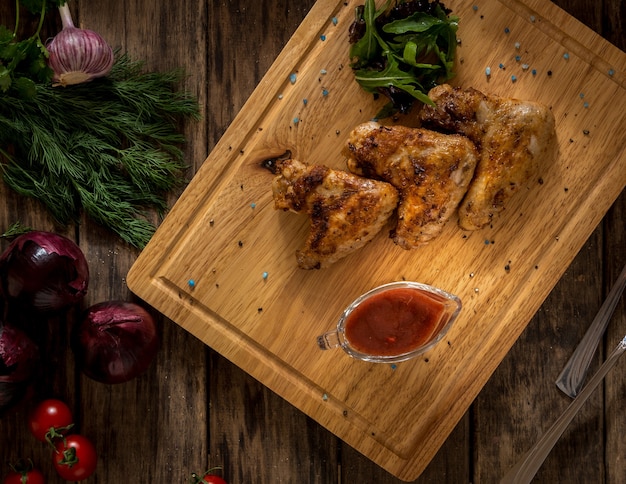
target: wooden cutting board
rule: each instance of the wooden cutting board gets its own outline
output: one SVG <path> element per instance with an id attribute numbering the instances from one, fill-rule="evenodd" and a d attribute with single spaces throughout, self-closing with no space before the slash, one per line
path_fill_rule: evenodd
<path id="1" fill-rule="evenodd" d="M 626 184 L 626 55 L 555 6 L 542 0 L 446 2 L 460 20 L 456 85 L 471 86 L 488 93 L 542 102 L 552 108 L 556 119 L 559 153 L 555 162 L 543 167 L 537 179 L 515 197 L 491 227 L 473 233 L 463 232 L 451 220 L 439 238 L 420 250 L 403 251 L 382 232 L 368 246 L 325 270 L 298 270 L 294 253 L 303 243 L 308 227 L 307 217 L 274 210 L 270 184 L 273 176 L 259 164 L 290 149 L 296 159 L 345 169 L 345 161 L 340 154 L 351 128 L 374 117 L 383 103 L 360 90 L 349 67 L 347 30 L 359 1 L 322 0 L 318 1 L 210 155 L 128 274 L 127 283 L 133 292 L 400 479 L 413 480 L 423 471 Z M 404 279 L 432 284 L 460 296 L 464 305 L 461 315 L 444 340 L 422 357 L 395 365 L 371 364 L 351 359 L 340 350 L 320 351 L 315 337 L 333 327 L 344 307 L 360 294 L 379 284 Z"/>

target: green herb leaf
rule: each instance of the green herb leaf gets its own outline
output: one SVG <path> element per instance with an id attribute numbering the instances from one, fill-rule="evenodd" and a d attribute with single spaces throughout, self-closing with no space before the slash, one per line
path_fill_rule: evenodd
<path id="1" fill-rule="evenodd" d="M 0 65 L 0 89 L 4 92 L 6 92 L 9 88 L 12 82 L 10 71 L 4 66 Z"/>
<path id="2" fill-rule="evenodd" d="M 65 4 L 67 0 L 19 0 L 19 3 L 33 14 L 39 14 L 42 10 L 42 9 L 46 12 L 52 9 Z"/>
<path id="3" fill-rule="evenodd" d="M 132 246 L 143 248 L 155 230 L 150 215 L 162 216 L 168 208 L 167 197 L 170 191 L 183 187 L 185 167 L 181 148 L 184 138 L 178 131 L 182 118 L 199 119 L 198 102 L 187 93 L 175 89 L 182 79 L 182 71 L 159 73 L 143 72 L 143 64 L 117 52 L 114 66 L 108 78 L 96 79 L 88 83 L 62 88 L 35 82 L 23 77 L 16 80 L 5 94 L 0 96 L 0 158 L 4 181 L 17 193 L 40 200 L 60 224 L 66 224 L 78 221 L 82 213 L 112 230 Z"/>
<path id="4" fill-rule="evenodd" d="M 379 10 L 376 10 L 374 0 L 366 0 L 363 12 L 363 17 L 365 20 L 366 29 L 365 33 L 361 39 L 351 47 L 350 54 L 351 58 L 355 59 L 352 65 L 355 68 L 365 66 L 387 49 L 384 41 L 380 36 L 376 27 L 376 19 L 383 14 L 390 4 L 390 0 L 388 0 L 385 6 Z"/>
<path id="5" fill-rule="evenodd" d="M 427 94 L 430 89 L 436 85 L 449 80 L 454 76 L 454 63 L 457 39 L 458 17 L 446 14 L 445 7 L 437 0 L 432 1 L 410 0 L 397 4 L 395 8 L 390 9 L 390 0 L 380 10 L 376 10 L 374 0 L 367 0 L 362 8 L 357 8 L 357 19 L 353 26 L 364 23 L 365 28 L 361 37 L 350 46 L 351 65 L 355 73 L 355 78 L 362 88 L 369 92 L 386 95 L 390 100 L 392 106 L 387 105 L 377 117 L 385 117 L 399 111 L 404 112 L 408 111 L 415 100 L 423 103 L 432 104 Z M 400 18 L 396 18 L 408 5 L 410 10 L 419 9 Z"/>
<path id="6" fill-rule="evenodd" d="M 374 93 L 379 92 L 381 88 L 388 88 L 391 86 L 401 89 L 422 102 L 432 104 L 432 102 L 424 92 L 424 88 L 420 83 L 411 73 L 403 71 L 394 57 L 389 53 L 384 71 L 360 70 L 355 73 L 355 77 L 357 81 L 366 91 Z"/>
<path id="7" fill-rule="evenodd" d="M 32 231 L 31 227 L 24 226 L 18 221 L 16 221 L 7 228 L 4 233 L 0 234 L 0 238 L 7 239 L 12 239 L 21 235 L 28 232 Z"/>
<path id="8" fill-rule="evenodd" d="M 48 56 L 48 51 L 38 35 L 46 10 L 63 2 L 52 0 L 21 0 L 20 3 L 30 9 L 37 8 L 34 12 L 40 15 L 39 27 L 31 36 L 25 39 L 18 39 L 16 33 L 20 13 L 18 8 L 14 31 L 10 31 L 5 25 L 0 26 L 0 93 L 6 93 L 17 78 L 25 77 L 36 82 L 48 82 L 52 76 L 52 71 L 47 65 L 46 60 Z M 17 92 L 28 97 L 32 95 L 32 89 L 23 82 L 17 85 Z"/>
<path id="9" fill-rule="evenodd" d="M 31 100 L 35 98 L 37 90 L 36 89 L 36 85 L 34 81 L 28 78 L 24 77 L 20 77 L 14 80 L 15 88 L 19 96 L 24 99 L 29 99 Z"/>

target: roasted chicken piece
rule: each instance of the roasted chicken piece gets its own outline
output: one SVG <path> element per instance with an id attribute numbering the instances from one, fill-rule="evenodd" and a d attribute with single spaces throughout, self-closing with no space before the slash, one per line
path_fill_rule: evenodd
<path id="1" fill-rule="evenodd" d="M 480 157 L 474 178 L 464 199 L 459 207 L 459 226 L 466 230 L 477 230 L 489 224 L 495 214 L 503 210 L 506 201 L 537 173 L 540 162 L 551 155 L 555 146 L 555 123 L 553 114 L 547 107 L 539 103 L 488 95 L 474 89 L 453 88 L 449 85 L 442 85 L 431 89 L 429 96 L 436 106 L 424 106 L 420 114 L 420 120 L 423 127 L 463 134 L 471 139 L 479 149 Z"/>
<path id="2" fill-rule="evenodd" d="M 393 241 L 406 250 L 423 245 L 441 233 L 445 224 L 450 218 L 465 194 L 472 178 L 479 157 L 474 144 L 467 138 L 460 135 L 448 135 L 423 129 L 400 126 L 383 126 L 375 122 L 367 122 L 356 127 L 349 136 L 348 143 L 344 151 L 350 171 L 357 174 L 386 181 L 398 189 L 400 196 L 397 225 L 391 234 Z"/>
<path id="3" fill-rule="evenodd" d="M 383 228 L 397 206 L 398 194 L 395 188 L 388 183 L 364 178 L 345 171 L 332 169 L 321 165 L 310 166 L 293 159 L 278 160 L 273 170 L 276 174 L 272 186 L 275 208 L 308 214 L 310 218 L 309 234 L 304 247 L 296 252 L 298 266 L 303 269 L 315 269 L 325 267 L 346 256 L 367 243 Z"/>

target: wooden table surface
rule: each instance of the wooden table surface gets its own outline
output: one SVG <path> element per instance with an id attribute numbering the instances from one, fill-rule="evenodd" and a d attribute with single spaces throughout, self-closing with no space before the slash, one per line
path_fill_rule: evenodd
<path id="1" fill-rule="evenodd" d="M 168 319 L 160 318 L 161 349 L 156 361 L 146 374 L 128 383 L 110 386 L 91 381 L 77 372 L 66 341 L 72 317 L 50 329 L 54 350 L 50 356 L 50 378 L 38 386 L 40 396 L 64 398 L 74 410 L 78 430 L 94 440 L 99 454 L 98 470 L 86 483 L 154 482 L 160 484 L 187 483 L 191 473 L 218 466 L 228 483 L 395 483 L 400 482 Z M 554 387 L 555 380 L 626 262 L 626 193 L 621 194 L 527 328 L 416 483 L 495 483 L 553 422 L 571 401 Z M 185 124 L 186 158 L 192 172 L 200 166 L 314 2 L 281 0 L 231 0 L 202 2 L 145 0 L 106 2 L 79 0 L 70 2 L 76 25 L 93 29 L 137 59 L 144 59 L 149 70 L 167 70 L 183 66 L 188 75 L 183 86 L 199 98 L 204 120 Z M 626 483 L 626 417 L 622 409 L 626 396 L 626 373 L 623 360 L 606 378 L 559 440 L 534 480 L 539 483 Z M 102 228 L 85 219 L 78 227 L 59 228 L 35 202 L 20 198 L 3 186 L 0 190 L 0 228 L 19 220 L 29 227 L 60 232 L 78 241 L 91 267 L 91 283 L 84 305 L 112 299 L 134 299 L 125 284 L 125 276 L 138 254 Z M 51 469 L 49 451 L 29 435 L 24 424 L 29 405 L 23 405 L 0 419 L 0 476 L 7 470 L 5 463 L 25 456 L 41 466 L 52 484 L 62 482 Z M 626 6 L 622 0 L 559 0 L 555 3 L 621 49 L 626 51 Z M 623 297 L 592 363 L 592 372 L 625 334 L 626 325 Z M 0 23 L 12 25 L 15 5 L 7 0 L 0 4 Z"/>

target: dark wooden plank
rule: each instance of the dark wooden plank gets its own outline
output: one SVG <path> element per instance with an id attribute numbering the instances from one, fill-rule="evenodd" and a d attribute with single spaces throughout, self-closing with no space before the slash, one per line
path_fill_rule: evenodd
<path id="1" fill-rule="evenodd" d="M 585 250 L 577 257 L 508 355 L 503 361 L 474 403 L 475 430 L 474 441 L 477 459 L 475 469 L 477 482 L 492 482 L 504 470 L 511 466 L 558 416 L 570 401 L 559 392 L 553 382 L 560 372 L 559 363 L 564 364 L 576 343 L 584 332 L 584 323 L 590 321 L 601 304 L 600 261 L 597 248 L 591 257 Z M 601 403 L 601 393 L 596 393 L 580 415 L 578 422 L 586 422 L 583 428 L 572 426 L 546 461 L 539 475 L 541 482 L 575 482 L 575 478 L 581 471 L 586 479 L 580 482 L 595 482 L 591 477 L 597 477 L 595 466 L 562 466 L 563 459 L 567 459 L 570 452 L 577 457 L 570 462 L 585 462 L 581 453 L 586 452 L 587 464 L 602 460 L 602 435 L 592 430 L 598 426 L 598 407 Z M 596 233 L 592 238 L 597 246 L 600 236 Z"/>
<path id="2" fill-rule="evenodd" d="M 606 378 L 604 412 L 606 421 L 613 423 L 605 427 L 605 453 L 603 463 L 606 467 L 606 482 L 624 483 L 626 474 L 626 465 L 624 457 L 626 453 L 626 440 L 623 433 L 626 428 L 626 416 L 623 410 L 626 393 L 626 374 L 623 361 L 620 366 L 612 371 Z M 604 294 L 606 295 L 626 263 L 626 190 L 621 195 L 603 220 L 604 278 Z M 602 4 L 602 13 L 600 26 L 598 32 L 621 49 L 626 51 L 626 5 L 623 1 L 619 2 L 605 0 Z M 626 300 L 623 296 L 609 325 L 601 353 L 605 357 L 626 334 Z"/>
<path id="3" fill-rule="evenodd" d="M 470 440 L 470 420 L 468 412 L 457 425 L 430 463 L 419 477 L 413 482 L 421 484 L 430 483 L 444 484 L 446 483 L 453 484 L 467 481 L 471 467 Z M 341 482 L 372 482 L 390 484 L 398 484 L 404 481 L 398 479 L 364 457 L 346 444 L 342 442 L 341 465 Z"/>
<path id="4" fill-rule="evenodd" d="M 209 426 L 210 466 L 221 465 L 229 481 L 263 483 L 288 482 L 332 483 L 337 480 L 337 439 L 294 407 L 223 358 L 209 350 L 211 354 L 209 371 L 210 413 Z M 314 2 L 310 0 L 293 4 L 279 0 L 266 0 L 256 3 L 241 0 L 213 5 L 209 12 L 207 29 L 209 33 L 207 62 L 208 76 L 207 128 L 211 147 L 217 142 L 302 20 Z"/>
<path id="5" fill-rule="evenodd" d="M 40 358 L 47 363 L 42 367 L 27 399 L 21 404 L 11 409 L 0 418 L 0 477 L 8 470 L 7 463 L 15 463 L 18 459 L 29 458 L 36 462 L 50 462 L 50 451 L 49 447 L 35 440 L 27 430 L 28 415 L 34 404 L 42 398 L 50 397 L 63 398 L 72 408 L 78 398 L 73 379 L 73 369 L 68 353 L 57 348 L 66 348 L 68 343 L 68 330 L 75 315 L 71 311 L 70 314 L 52 318 L 34 324 L 41 328 L 32 334 L 40 349 Z M 3 186 L 0 190 L 0 225 L 2 232 L 16 221 L 34 229 L 56 232 L 75 240 L 73 231 L 58 227 L 38 203 L 32 200 L 25 200 Z M 5 250 L 10 241 L 1 240 L 0 250 Z M 12 317 L 8 322 L 14 322 Z"/>
<path id="6" fill-rule="evenodd" d="M 79 377 L 78 385 L 81 390 L 80 404 L 83 415 L 81 429 L 95 441 L 100 456 L 97 482 L 127 482 L 130 476 L 139 476 L 155 482 L 182 482 L 193 471 L 202 471 L 206 465 L 206 401 L 206 370 L 204 345 L 169 321 L 159 316 L 161 349 L 155 363 L 146 374 L 133 381 L 112 386 L 94 382 L 85 377 Z M 181 88 L 189 90 L 204 104 L 206 77 L 205 69 L 199 69 L 191 52 L 204 60 L 206 49 L 206 12 L 192 2 L 175 2 L 167 5 L 157 1 L 130 1 L 105 5 L 97 2 L 79 2 L 77 11 L 80 25 L 98 31 L 115 47 L 119 47 L 134 59 L 144 61 L 146 71 L 163 71 L 181 68 L 190 74 Z M 96 278 L 86 304 L 114 299 L 133 300 L 125 284 L 125 276 L 138 253 L 118 240 L 104 229 L 86 219 L 81 226 L 80 239 Z M 206 133 L 202 123 L 188 122 L 184 127 L 185 136 L 191 141 L 186 148 L 186 162 L 192 167 L 206 155 Z"/>
<path id="7" fill-rule="evenodd" d="M 76 374 L 71 353 L 67 349 L 68 332 L 75 314 L 52 325 L 49 376 L 40 384 L 41 393 L 67 399 L 76 409 L 78 428 L 94 439 L 100 453 L 98 473 L 86 482 L 185 482 L 190 473 L 219 465 L 229 482 L 275 483 L 401 482 L 336 438 L 278 396 L 165 318 L 159 318 L 162 346 L 155 365 L 136 381 L 108 387 Z M 461 422 L 417 482 L 495 482 L 556 418 L 569 401 L 554 388 L 554 381 L 626 261 L 626 195 L 622 194 Z M 103 3 L 81 0 L 69 3 L 80 26 L 94 29 L 154 70 L 182 67 L 189 73 L 183 86 L 198 96 L 205 117 L 198 123 L 188 122 L 182 127 L 189 140 L 185 155 L 192 174 L 197 170 L 314 2 L 280 0 L 209 2 L 142 0 Z M 626 420 L 621 405 L 626 391 L 626 376 L 622 366 L 615 369 L 565 433 L 537 476 L 536 482 L 623 482 Z M 36 202 L 22 199 L 2 186 L 0 190 L 0 229 L 18 220 L 34 228 L 57 231 L 80 241 L 92 268 L 92 284 L 86 304 L 112 298 L 131 299 L 123 279 L 136 254 L 103 229 L 85 219 L 79 228 L 58 228 Z M 51 484 L 62 483 L 49 468 L 49 451 L 29 436 L 24 425 L 28 408 L 23 406 L 0 420 L 0 466 L 19 457 L 30 457 L 44 467 Z M 590 3 L 585 0 L 559 0 L 555 2 L 624 50 L 623 2 L 612 0 Z M 622 300 L 592 365 L 593 372 L 625 332 L 626 322 Z M 0 23 L 13 16 L 14 2 L 1 2 Z"/>
<path id="8" fill-rule="evenodd" d="M 626 440 L 623 433 L 626 428 L 626 415 L 624 415 L 624 398 L 626 394 L 626 374 L 623 361 L 620 367 L 616 368 L 606 377 L 604 413 L 606 421 L 613 423 L 605 426 L 605 449 L 604 464 L 606 468 L 606 482 L 624 482 L 626 474 L 626 466 L 624 459 L 626 452 Z M 606 235 L 604 245 L 606 256 L 605 285 L 604 293 L 607 293 L 626 263 L 626 193 L 624 192 L 606 216 L 603 223 L 603 230 Z M 606 356 L 626 334 L 626 298 L 622 297 L 609 326 L 601 353 Z"/>
<path id="9" fill-rule="evenodd" d="M 211 370 L 209 384 L 212 397 L 210 404 L 210 466 L 222 466 L 229 482 L 269 484 L 277 482 L 291 482 L 321 484 L 336 482 L 338 465 L 338 443 L 336 438 L 293 406 L 220 356 L 214 353 L 211 358 Z"/>
<path id="10" fill-rule="evenodd" d="M 589 239 L 563 277 L 474 403 L 474 428 L 475 482 L 494 482 L 532 445 L 570 403 L 570 399 L 557 390 L 554 381 L 595 315 L 613 282 L 623 267 L 626 251 L 624 240 L 624 205 L 626 197 L 623 192 L 602 223 Z M 625 474 L 623 433 L 624 419 L 620 412 L 626 383 L 623 369 L 618 368 L 606 379 L 606 384 L 593 395 L 564 433 L 538 473 L 534 482 L 556 483 L 583 482 L 621 482 Z M 619 24 L 619 7 L 616 2 L 597 2 L 591 4 L 582 0 L 559 0 L 555 3 L 624 50 L 624 37 Z M 625 334 L 623 304 L 610 326 L 603 347 L 595 354 L 590 373 L 598 368 L 606 354 Z"/>
<path id="11" fill-rule="evenodd" d="M 28 415 L 34 405 L 41 399 L 51 397 L 64 399 L 73 409 L 80 397 L 76 389 L 73 366 L 71 356 L 67 350 L 69 330 L 78 313 L 70 310 L 68 313 L 53 317 L 33 324 L 39 325 L 40 330 L 34 331 L 32 336 L 40 348 L 40 359 L 46 363 L 41 367 L 28 399 L 0 419 L 0 478 L 8 471 L 8 464 L 13 463 L 20 459 L 30 458 L 35 462 L 48 464 L 50 460 L 50 448 L 34 439 L 27 430 Z M 77 231 L 74 226 L 64 227 L 58 225 L 39 202 L 22 197 L 11 190 L 4 184 L 0 184 L 0 232 L 6 230 L 11 224 L 18 222 L 30 229 L 55 232 L 77 242 Z M 0 23 L 11 27 L 15 19 L 16 11 L 14 2 L 3 2 L 0 6 Z M 22 9 L 19 22 L 20 32 L 31 34 L 36 31 L 38 16 L 30 15 Z M 46 38 L 46 32 L 55 32 L 56 22 L 52 19 L 47 19 L 42 28 L 42 37 Z M 41 469 L 53 484 L 56 477 L 51 469 Z M 10 241 L 0 240 L 0 250 L 4 250 Z M 0 156 L 2 164 L 7 161 Z"/>

